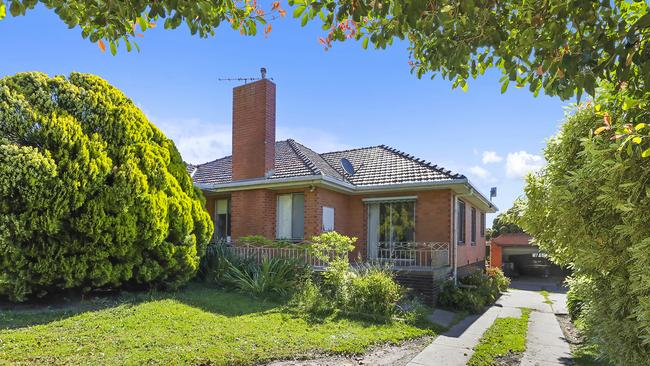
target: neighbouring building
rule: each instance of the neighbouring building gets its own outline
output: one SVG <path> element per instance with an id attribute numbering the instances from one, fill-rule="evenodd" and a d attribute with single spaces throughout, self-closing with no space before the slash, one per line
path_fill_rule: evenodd
<path id="1" fill-rule="evenodd" d="M 263 78 L 258 81 L 235 87 L 233 93 L 232 154 L 203 164 L 187 166 L 195 185 L 203 191 L 207 201 L 207 209 L 213 217 L 215 226 L 214 238 L 236 243 L 239 237 L 251 235 L 262 235 L 271 239 L 305 240 L 324 231 L 332 230 L 358 238 L 351 260 L 387 262 L 399 270 L 404 282 L 425 283 L 431 288 L 431 281 L 450 275 L 462 276 L 475 268 L 483 268 L 485 261 L 485 213 L 496 211 L 496 207 L 487 199 L 463 176 L 385 145 L 322 153 L 318 153 L 308 148 L 309 140 L 302 144 L 294 140 L 276 141 L 276 85 L 270 80 Z M 406 276 L 418 272 L 420 276 Z"/>
<path id="2" fill-rule="evenodd" d="M 507 276 L 512 277 L 526 276 L 539 277 L 559 277 L 567 275 L 566 271 L 553 263 L 547 258 L 546 254 L 540 251 L 537 245 L 534 244 L 531 236 L 525 233 L 504 233 L 490 240 L 490 266 L 496 268 L 501 268 Z"/>

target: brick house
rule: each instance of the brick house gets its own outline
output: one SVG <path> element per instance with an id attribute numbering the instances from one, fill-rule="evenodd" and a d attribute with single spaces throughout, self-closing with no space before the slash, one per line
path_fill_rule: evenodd
<path id="1" fill-rule="evenodd" d="M 356 260 L 390 260 L 398 267 L 441 269 L 438 275 L 462 274 L 469 269 L 485 265 L 485 212 L 495 212 L 496 207 L 473 187 L 466 177 L 384 145 L 318 154 L 295 140 L 275 141 L 275 83 L 266 79 L 235 87 L 233 93 L 232 155 L 198 165 L 187 165 L 194 184 L 203 191 L 207 201 L 207 209 L 215 221 L 215 238 L 235 242 L 242 236 L 261 235 L 271 239 L 287 239 L 300 241 L 330 229 L 359 239 L 352 257 Z M 432 264 L 441 249 L 443 258 L 440 266 Z"/>

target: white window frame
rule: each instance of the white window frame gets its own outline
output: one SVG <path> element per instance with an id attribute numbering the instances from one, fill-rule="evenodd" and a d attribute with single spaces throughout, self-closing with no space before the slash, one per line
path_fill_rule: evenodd
<path id="1" fill-rule="evenodd" d="M 277 240 L 281 240 L 298 241 L 304 240 L 304 199 L 305 195 L 301 192 L 296 192 L 294 193 L 288 193 L 278 194 L 276 197 L 276 229 L 275 236 Z M 280 201 L 283 196 L 291 196 L 291 202 L 290 219 L 289 224 L 290 226 L 289 231 L 292 234 L 288 237 L 282 237 L 280 234 Z M 293 221 L 293 200 L 295 195 L 299 195 L 303 196 L 303 231 L 303 236 L 299 238 L 293 236 L 293 225 L 295 224 Z"/>

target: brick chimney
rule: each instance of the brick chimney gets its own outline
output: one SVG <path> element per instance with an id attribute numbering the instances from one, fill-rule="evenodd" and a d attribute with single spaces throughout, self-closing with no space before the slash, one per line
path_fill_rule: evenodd
<path id="1" fill-rule="evenodd" d="M 271 175 L 274 167 L 275 157 L 275 117 L 276 87 L 274 83 L 265 77 L 263 71 L 263 79 L 233 88 L 233 114 L 232 137 L 232 180 L 260 178 Z"/>

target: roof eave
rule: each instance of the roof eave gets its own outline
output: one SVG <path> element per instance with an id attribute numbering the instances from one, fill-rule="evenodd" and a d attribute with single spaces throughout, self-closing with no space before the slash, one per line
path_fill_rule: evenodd
<path id="1" fill-rule="evenodd" d="M 364 185 L 356 186 L 350 183 L 338 179 L 323 175 L 309 175 L 305 176 L 272 179 L 255 179 L 243 181 L 224 183 L 194 184 L 198 188 L 215 193 L 266 188 L 287 188 L 312 184 L 322 186 L 340 192 L 352 194 L 369 194 L 381 192 L 398 191 L 411 191 L 421 189 L 452 189 L 456 191 L 467 190 L 467 187 L 471 185 L 466 178 L 461 178 L 444 180 L 376 185 Z M 474 190 L 486 202 L 486 206 L 497 208 L 484 198 L 478 191 Z"/>

